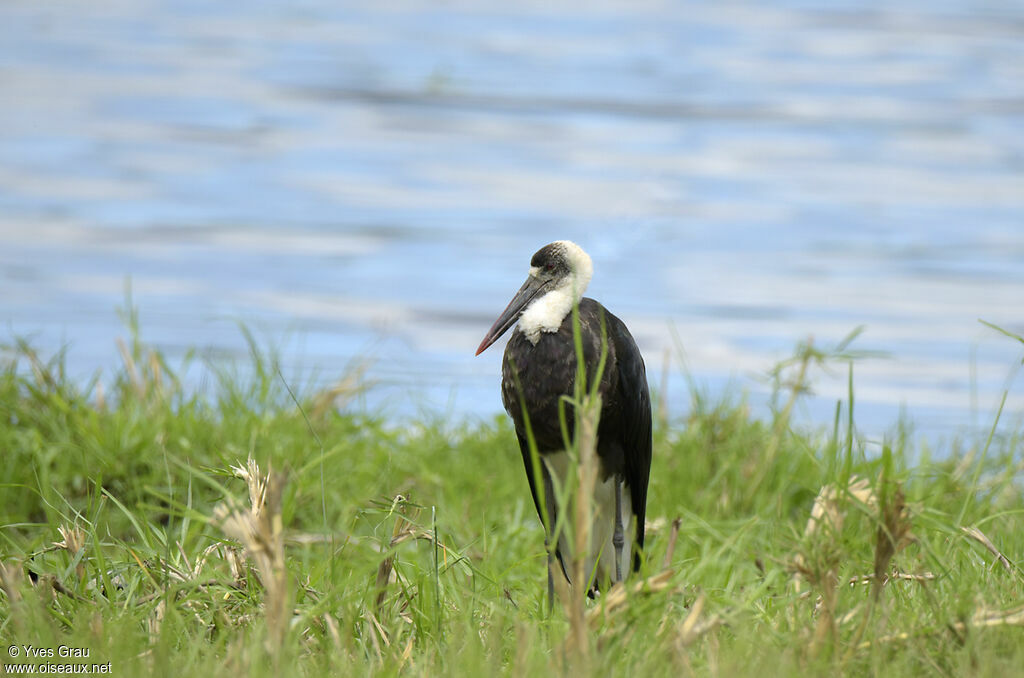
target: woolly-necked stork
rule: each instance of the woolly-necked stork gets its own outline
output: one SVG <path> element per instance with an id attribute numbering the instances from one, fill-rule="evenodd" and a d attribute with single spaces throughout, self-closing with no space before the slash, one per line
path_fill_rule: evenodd
<path id="1" fill-rule="evenodd" d="M 598 389 L 602 404 L 597 435 L 598 472 L 594 495 L 590 553 L 586 554 L 585 571 L 594 575 L 588 586 L 591 595 L 611 582 L 620 581 L 630 569 L 638 569 L 643 542 L 647 492 L 652 449 L 651 406 L 643 358 L 625 324 L 596 301 L 582 296 L 592 276 L 592 260 L 578 245 L 569 241 L 557 241 L 542 248 L 532 256 L 528 278 L 489 330 L 475 353 L 479 355 L 518 321 L 518 325 L 506 347 L 503 360 L 501 389 L 503 404 L 514 423 L 534 503 L 544 523 L 527 435 L 527 415 L 539 454 L 550 527 L 555 525 L 558 508 L 552 482 L 553 475 L 564 488 L 570 466 L 559 418 L 559 401 L 564 396 L 573 397 L 578 364 L 573 334 L 573 304 L 577 304 L 588 388 L 602 355 L 602 337 L 607 337 L 606 362 Z M 562 530 L 555 553 L 568 580 L 573 546 Z M 574 432 L 571 408 L 565 413 L 570 435 Z M 630 549 L 624 549 L 626 531 L 632 534 Z M 549 568 L 549 594 L 552 587 Z"/>

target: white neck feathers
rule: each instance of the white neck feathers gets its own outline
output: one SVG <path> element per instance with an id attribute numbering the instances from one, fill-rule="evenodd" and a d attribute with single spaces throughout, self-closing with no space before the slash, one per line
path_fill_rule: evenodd
<path id="1" fill-rule="evenodd" d="M 534 345 L 539 341 L 541 332 L 557 332 L 565 317 L 571 312 L 573 303 L 579 303 L 592 277 L 592 261 L 583 249 L 570 241 L 560 241 L 556 244 L 561 245 L 569 264 L 570 274 L 561 279 L 555 287 L 532 302 L 521 315 L 519 322 L 519 328 Z M 531 267 L 530 276 L 539 276 L 541 272 Z"/>

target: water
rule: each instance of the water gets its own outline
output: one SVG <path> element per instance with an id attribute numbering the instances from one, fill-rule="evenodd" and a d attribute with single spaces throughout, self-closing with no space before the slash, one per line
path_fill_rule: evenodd
<path id="1" fill-rule="evenodd" d="M 245 357 L 240 320 L 283 349 L 286 373 L 332 380 L 359 358 L 373 360 L 368 376 L 380 384 L 361 405 L 404 415 L 423 410 L 478 417 L 497 412 L 500 344 L 476 359 L 471 353 L 522 280 L 531 252 L 554 239 L 575 239 L 593 255 L 596 275 L 589 291 L 631 326 L 658 387 L 668 355 L 668 402 L 672 415 L 686 414 L 688 401 L 675 333 L 693 378 L 713 394 L 746 388 L 756 409 L 764 406 L 763 374 L 808 335 L 825 347 L 864 324 L 855 346 L 889 354 L 856 365 L 858 416 L 864 430 L 882 431 L 904 412 L 924 434 L 943 436 L 986 427 L 1005 387 L 1010 420 L 1024 413 L 1022 386 L 1011 378 L 1023 347 L 978 323 L 978 318 L 1024 332 L 1024 3 L 860 2 L 693 3 L 652 2 L 548 3 L 257 3 L 133 2 L 8 3 L 0 7 L 0 314 L 5 335 L 28 335 L 44 352 L 68 345 L 71 369 L 81 377 L 116 366 L 115 338 L 126 333 L 116 314 L 129 278 L 146 339 L 177 359 L 191 346 L 210 356 Z M 824 425 L 847 386 L 842 370 L 814 377 L 817 393 L 801 416 Z"/>

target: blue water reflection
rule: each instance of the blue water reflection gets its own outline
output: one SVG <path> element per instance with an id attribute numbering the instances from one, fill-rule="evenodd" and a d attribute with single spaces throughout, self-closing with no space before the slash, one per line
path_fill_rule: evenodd
<path id="1" fill-rule="evenodd" d="M 0 287 L 0 315 L 8 334 L 30 334 L 44 350 L 70 344 L 71 367 L 82 376 L 115 363 L 114 337 L 124 333 L 115 313 L 129 276 L 147 339 L 177 357 L 193 345 L 214 356 L 245 356 L 238 320 L 283 346 L 287 370 L 331 380 L 359 355 L 375 359 L 369 376 L 382 384 L 363 404 L 405 414 L 422 407 L 479 415 L 499 410 L 497 376 L 501 345 L 474 360 L 472 350 L 522 278 L 530 253 L 551 239 L 574 238 L 593 254 L 597 272 L 590 291 L 632 326 L 658 386 L 668 356 L 668 403 L 676 415 L 688 409 L 676 332 L 690 372 L 714 394 L 732 383 L 751 390 L 755 407 L 765 402 L 759 376 L 810 334 L 825 346 L 866 324 L 859 346 L 889 353 L 856 368 L 863 427 L 884 430 L 904 405 L 921 430 L 942 435 L 989 419 L 1021 347 L 977 323 L 979 318 L 1024 331 L 1024 3 L 904 2 L 868 7 L 852 2 L 515 4 L 485 3 L 280 3 L 64 2 L 0 6 Z M 845 390 L 845 374 L 823 375 L 806 416 L 823 423 Z M 1011 383 L 1010 415 L 1024 411 L 1021 387 Z"/>

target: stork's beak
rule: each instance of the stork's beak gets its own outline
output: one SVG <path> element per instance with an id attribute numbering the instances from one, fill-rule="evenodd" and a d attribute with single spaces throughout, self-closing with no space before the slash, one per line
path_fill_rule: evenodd
<path id="1" fill-rule="evenodd" d="M 475 354 L 478 355 L 488 348 L 510 328 L 515 324 L 530 302 L 544 291 L 548 284 L 531 275 L 515 295 L 484 337 Z"/>

